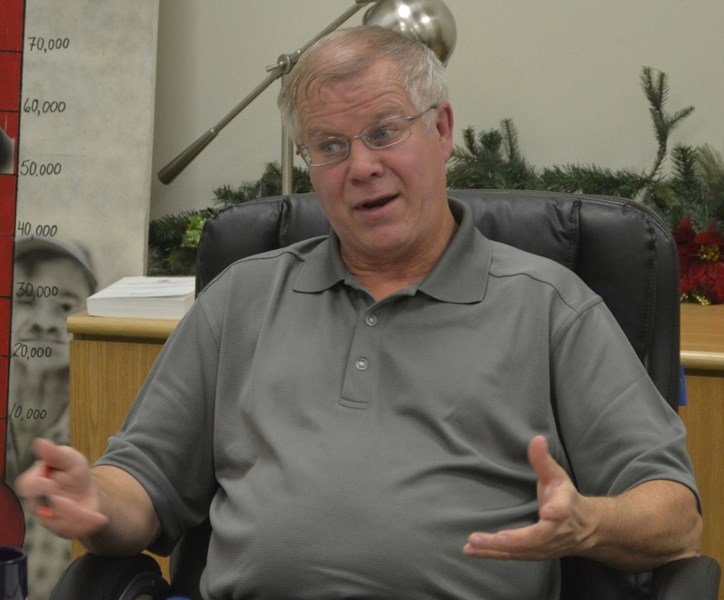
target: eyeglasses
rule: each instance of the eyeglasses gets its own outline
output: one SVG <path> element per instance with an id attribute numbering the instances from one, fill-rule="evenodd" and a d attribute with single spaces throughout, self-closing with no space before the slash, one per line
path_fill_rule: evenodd
<path id="1" fill-rule="evenodd" d="M 416 114 L 408 117 L 400 116 L 394 116 L 383 119 L 365 128 L 357 135 L 351 138 L 340 136 L 330 136 L 314 138 L 308 143 L 298 146 L 297 152 L 302 158 L 308 167 L 318 167 L 336 164 L 348 158 L 352 141 L 360 138 L 368 148 L 375 150 L 384 149 L 397 145 L 410 137 L 412 124 L 425 113 L 437 107 L 436 104 Z"/>

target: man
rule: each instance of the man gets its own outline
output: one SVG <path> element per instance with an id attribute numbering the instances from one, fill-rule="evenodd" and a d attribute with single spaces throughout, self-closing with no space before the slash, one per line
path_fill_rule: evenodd
<path id="1" fill-rule="evenodd" d="M 20 480 L 26 498 L 49 497 L 48 526 L 61 535 L 80 537 L 93 552 L 114 553 L 164 548 L 186 528 L 210 515 L 213 530 L 202 590 L 206 598 L 471 598 L 504 599 L 557 598 L 559 583 L 558 557 L 578 554 L 631 570 L 643 570 L 698 552 L 701 521 L 681 423 L 657 393 L 602 301 L 561 266 L 489 241 L 477 232 L 466 208 L 446 198 L 445 166 L 452 149 L 453 118 L 438 60 L 422 46 L 384 29 L 362 27 L 333 33 L 304 54 L 283 85 L 279 104 L 335 234 L 241 261 L 209 285 L 168 342 L 122 431 L 110 441 L 108 452 L 90 472 L 76 451 L 37 442 L 38 465 Z M 39 476 L 47 464 L 56 470 L 49 479 Z"/>

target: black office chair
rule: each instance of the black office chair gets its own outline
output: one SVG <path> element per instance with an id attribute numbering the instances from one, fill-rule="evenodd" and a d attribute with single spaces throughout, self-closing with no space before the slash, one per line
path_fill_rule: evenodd
<path id="1" fill-rule="evenodd" d="M 545 192 L 489 190 L 451 190 L 449 195 L 470 204 L 477 227 L 488 237 L 555 260 L 576 272 L 603 299 L 614 314 L 661 394 L 677 411 L 679 395 L 679 300 L 677 251 L 671 235 L 657 216 L 639 204 L 618 198 Z M 328 224 L 313 193 L 269 198 L 230 207 L 207 222 L 197 257 L 197 291 L 201 290 L 224 268 L 239 258 L 273 249 L 328 232 Z M 57 586 L 50 600 L 77 600 L 81 598 L 108 600 L 162 599 L 174 593 L 198 599 L 198 580 L 205 561 L 209 533 L 208 524 L 188 533 L 171 556 L 172 586 L 163 581 L 157 564 L 147 555 L 124 558 L 81 557 L 71 565 Z M 676 561 L 647 574 L 629 575 L 591 560 L 570 557 L 562 560 L 563 600 L 717 600 L 721 566 L 709 556 Z"/>

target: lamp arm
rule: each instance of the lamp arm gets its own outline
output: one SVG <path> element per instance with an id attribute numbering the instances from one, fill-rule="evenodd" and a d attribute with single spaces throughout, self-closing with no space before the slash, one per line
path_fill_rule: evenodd
<path id="1" fill-rule="evenodd" d="M 169 184 L 201 153 L 206 146 L 214 140 L 221 130 L 274 81 L 282 74 L 275 70 L 270 73 L 262 82 L 222 119 L 214 126 L 207 131 L 172 160 L 158 172 L 158 179 L 165 184 Z"/>
<path id="2" fill-rule="evenodd" d="M 379 0 L 355 0 L 355 4 L 347 10 L 301 48 L 290 54 L 281 55 L 276 64 L 267 68 L 269 75 L 226 115 L 215 125 L 207 131 L 158 172 L 159 180 L 166 185 L 172 182 L 217 136 L 223 128 L 241 112 L 274 81 L 291 70 L 302 54 L 318 40 L 336 29 L 364 6 L 368 4 L 379 2 Z"/>

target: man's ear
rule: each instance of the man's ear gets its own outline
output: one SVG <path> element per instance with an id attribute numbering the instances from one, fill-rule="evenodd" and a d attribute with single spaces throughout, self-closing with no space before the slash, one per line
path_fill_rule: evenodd
<path id="1" fill-rule="evenodd" d="M 441 146 L 444 155 L 443 156 L 445 163 L 449 159 L 453 149 L 454 118 L 452 108 L 449 102 L 443 102 L 436 108 L 437 114 L 436 129 L 440 138 Z"/>

